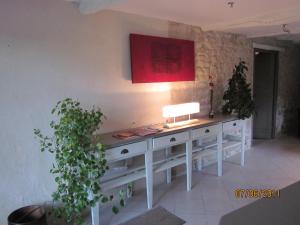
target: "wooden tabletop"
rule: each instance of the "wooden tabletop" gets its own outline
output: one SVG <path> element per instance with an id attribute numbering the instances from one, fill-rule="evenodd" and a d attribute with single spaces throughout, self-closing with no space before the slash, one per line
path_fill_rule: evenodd
<path id="1" fill-rule="evenodd" d="M 198 121 L 192 124 L 182 126 L 174 128 L 165 128 L 164 129 L 163 124 L 160 124 L 154 125 L 158 127 L 163 130 L 157 133 L 145 136 L 136 136 L 125 139 L 121 139 L 114 137 L 114 135 L 125 130 L 121 130 L 113 132 L 100 134 L 95 136 L 95 142 L 104 144 L 106 147 L 106 149 L 117 147 L 124 145 L 141 141 L 151 138 L 154 138 L 172 134 L 192 129 L 204 127 L 211 125 L 217 124 L 221 122 L 227 122 L 232 121 L 238 119 L 235 116 L 218 114 L 218 115 L 211 119 L 206 116 L 207 117 L 200 117 L 196 118 Z M 142 127 L 154 126 L 152 125 L 146 125 Z"/>

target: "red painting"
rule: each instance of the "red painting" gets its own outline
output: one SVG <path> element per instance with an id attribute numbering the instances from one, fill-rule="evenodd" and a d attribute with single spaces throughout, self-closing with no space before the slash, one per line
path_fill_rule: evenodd
<path id="1" fill-rule="evenodd" d="M 132 83 L 166 82 L 183 81 L 195 81 L 194 43 L 193 41 L 177 39 L 157 37 L 134 34 L 130 34 L 131 63 L 132 77 Z"/>

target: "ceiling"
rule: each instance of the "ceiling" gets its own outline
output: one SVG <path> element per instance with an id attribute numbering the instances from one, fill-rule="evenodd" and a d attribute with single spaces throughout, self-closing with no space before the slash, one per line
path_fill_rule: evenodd
<path id="1" fill-rule="evenodd" d="M 78 2 L 81 13 L 93 13 L 105 9 L 109 9 L 167 20 L 199 26 L 205 30 L 219 30 L 243 34 L 249 37 L 274 36 L 279 36 L 279 38 L 285 40 L 287 39 L 296 42 L 300 42 L 300 0 L 210 0 L 72 0 Z M 284 32 L 282 24 L 285 24 L 286 31 L 290 31 L 290 33 Z M 231 8 L 229 1 L 233 3 Z"/>

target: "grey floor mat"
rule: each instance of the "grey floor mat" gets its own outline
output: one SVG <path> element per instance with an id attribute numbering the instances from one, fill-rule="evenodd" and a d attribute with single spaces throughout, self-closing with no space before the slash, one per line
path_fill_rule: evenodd
<path id="1" fill-rule="evenodd" d="M 124 223 L 120 224 L 121 225 L 182 225 L 186 222 L 185 221 L 171 213 L 162 207 L 159 206 L 142 214 L 142 215 L 136 217 Z"/>

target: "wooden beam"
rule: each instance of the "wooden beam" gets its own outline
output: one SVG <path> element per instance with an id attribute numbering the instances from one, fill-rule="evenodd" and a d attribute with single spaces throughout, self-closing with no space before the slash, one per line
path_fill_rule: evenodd
<path id="1" fill-rule="evenodd" d="M 269 45 L 257 43 L 253 43 L 253 48 L 261 49 L 266 50 L 277 51 L 281 52 L 285 51 L 285 49 L 280 47 Z"/>

